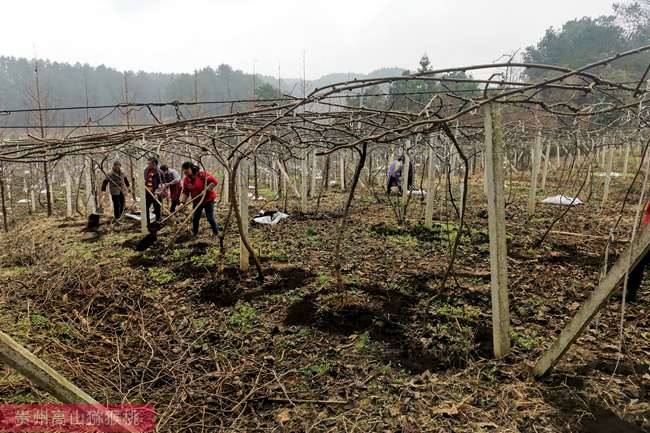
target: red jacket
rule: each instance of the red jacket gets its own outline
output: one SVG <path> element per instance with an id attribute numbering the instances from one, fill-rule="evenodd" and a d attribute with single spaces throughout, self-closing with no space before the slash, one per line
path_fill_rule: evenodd
<path id="1" fill-rule="evenodd" d="M 200 196 L 203 192 L 206 183 L 217 185 L 218 181 L 211 174 L 201 171 L 198 174 L 191 177 L 185 176 L 183 180 L 183 193 L 190 196 L 193 199 Z M 212 190 L 206 193 L 204 198 L 201 204 L 213 202 L 217 199 L 216 191 Z"/>
<path id="2" fill-rule="evenodd" d="M 650 222 L 650 202 L 648 202 L 648 204 L 646 206 L 645 212 L 643 216 L 643 221 L 642 219 L 643 225 L 649 224 L 647 223 Z"/>

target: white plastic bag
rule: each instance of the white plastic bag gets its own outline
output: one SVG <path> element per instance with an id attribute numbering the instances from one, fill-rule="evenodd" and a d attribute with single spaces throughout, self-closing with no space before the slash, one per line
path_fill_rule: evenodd
<path id="1" fill-rule="evenodd" d="M 253 218 L 253 221 L 259 224 L 275 225 L 283 219 L 288 218 L 290 215 L 280 212 L 276 212 L 272 215 L 269 215 L 258 217 Z"/>
<path id="2" fill-rule="evenodd" d="M 578 205 L 584 203 L 578 198 L 574 198 L 563 195 L 556 195 L 558 196 L 549 197 L 541 201 L 541 203 L 546 204 L 558 205 L 565 206 Z"/>

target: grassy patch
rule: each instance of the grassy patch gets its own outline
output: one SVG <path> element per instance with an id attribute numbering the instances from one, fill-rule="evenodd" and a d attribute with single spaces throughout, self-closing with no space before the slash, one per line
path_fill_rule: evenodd
<path id="1" fill-rule="evenodd" d="M 387 237 L 388 241 L 393 244 L 399 246 L 407 248 L 415 248 L 418 244 L 417 240 L 408 234 L 403 234 L 401 235 L 391 235 Z"/>
<path id="2" fill-rule="evenodd" d="M 248 331 L 252 329 L 258 315 L 258 313 L 256 309 L 247 305 L 242 304 L 238 304 L 236 308 L 229 317 L 229 323 L 245 331 Z"/>
<path id="3" fill-rule="evenodd" d="M 0 276 L 13 277 L 21 275 L 25 273 L 28 269 L 27 267 L 23 266 L 12 266 L 10 267 L 5 267 L 1 269 L 0 270 Z"/>
<path id="4" fill-rule="evenodd" d="M 166 268 L 149 268 L 148 273 L 149 277 L 155 282 L 159 284 L 168 284 L 176 279 L 176 274 L 168 269 Z"/>
<path id="5" fill-rule="evenodd" d="M 481 311 L 476 307 L 470 305 L 466 305 L 458 306 L 445 303 L 440 306 L 436 309 L 436 314 L 442 316 L 461 319 L 470 321 L 476 319 L 481 315 Z"/>
<path id="6" fill-rule="evenodd" d="M 322 374 L 328 372 L 331 368 L 331 364 L 327 362 L 318 363 L 305 367 L 301 370 L 304 375 L 309 376 L 314 376 Z"/>
<path id="7" fill-rule="evenodd" d="M 514 330 L 511 330 L 510 335 L 513 344 L 521 349 L 525 351 L 529 351 L 539 345 L 543 342 L 543 338 L 534 333 L 530 336 L 518 332 Z"/>

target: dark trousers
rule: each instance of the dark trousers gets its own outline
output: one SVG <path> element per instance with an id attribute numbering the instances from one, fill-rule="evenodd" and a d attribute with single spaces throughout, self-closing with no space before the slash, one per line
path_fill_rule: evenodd
<path id="1" fill-rule="evenodd" d="M 174 199 L 176 200 L 171 200 L 170 213 L 173 213 L 176 209 L 179 204 L 180 204 L 180 200 L 178 199 Z"/>
<path id="2" fill-rule="evenodd" d="M 146 195 L 146 216 L 147 224 L 151 223 L 150 219 L 149 210 L 153 204 L 154 213 L 156 222 L 161 220 L 161 207 L 159 201 L 156 200 L 150 191 L 147 190 Z"/>
<path id="3" fill-rule="evenodd" d="M 627 295 L 626 297 L 629 302 L 635 302 L 637 299 L 639 289 L 643 280 L 644 273 L 646 266 L 650 264 L 650 252 L 637 264 L 637 266 L 630 271 L 628 282 L 627 291 Z"/>
<path id="4" fill-rule="evenodd" d="M 123 193 L 118 193 L 120 194 L 116 195 L 111 194 L 112 202 L 113 202 L 114 216 L 115 219 L 119 219 L 122 215 L 125 209 L 125 197 Z"/>
<path id="5" fill-rule="evenodd" d="M 399 192 L 402 193 L 402 187 L 400 178 L 393 176 L 392 175 L 389 179 L 387 187 L 387 194 L 390 194 L 394 185 L 398 187 Z"/>
<path id="6" fill-rule="evenodd" d="M 206 218 L 212 230 L 215 235 L 219 233 L 219 227 L 215 220 L 214 213 L 214 202 L 210 202 L 197 205 L 195 205 L 195 210 L 193 215 L 192 224 L 192 231 L 195 235 L 198 234 L 199 229 L 199 225 L 201 214 L 205 211 Z"/>

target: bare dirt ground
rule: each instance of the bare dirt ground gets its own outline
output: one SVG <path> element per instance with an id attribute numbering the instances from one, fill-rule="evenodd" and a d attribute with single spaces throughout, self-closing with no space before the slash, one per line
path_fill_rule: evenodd
<path id="1" fill-rule="evenodd" d="M 237 270 L 239 251 L 235 232 L 228 233 L 226 255 L 220 255 L 217 240 L 204 231 L 195 239 L 182 232 L 174 245 L 168 245 L 172 228 L 164 228 L 157 243 L 143 254 L 133 250 L 141 236 L 135 224 L 102 225 L 97 233 L 86 231 L 83 219 L 32 220 L 1 239 L 0 327 L 97 399 L 107 402 L 148 402 L 158 410 L 158 431 L 403 432 L 650 432 L 650 289 L 643 288 L 638 304 L 627 307 L 621 359 L 619 355 L 620 300 L 613 298 L 550 376 L 540 382 L 529 377 L 528 370 L 597 284 L 605 259 L 608 232 L 618 217 L 624 191 L 615 191 L 609 206 L 601 212 L 596 200 L 573 209 L 555 229 L 593 237 L 553 234 L 537 249 L 533 245 L 562 208 L 540 205 L 534 219 L 525 215 L 526 185 L 512 183 L 507 211 L 513 352 L 505 360 L 492 361 L 487 221 L 480 184 L 473 184 L 467 215 L 470 230 L 463 236 L 454 275 L 443 289 L 440 285 L 457 225 L 446 221 L 451 209 L 437 206 L 434 229 L 428 231 L 417 225 L 424 205 L 412 201 L 409 226 L 396 226 L 390 206 L 362 193 L 357 197 L 343 246 L 345 292 L 337 290 L 332 273 L 339 212 L 345 196 L 329 191 L 317 215 L 296 213 L 276 226 L 251 226 L 252 239 L 260 252 L 267 277 L 263 284 Z M 32 402 L 52 399 L 6 368 L 0 375 L 0 400 L 7 402 Z M 628 238 L 633 214 L 627 210 L 616 239 Z M 613 242 L 608 251 L 612 263 L 625 244 Z"/>

